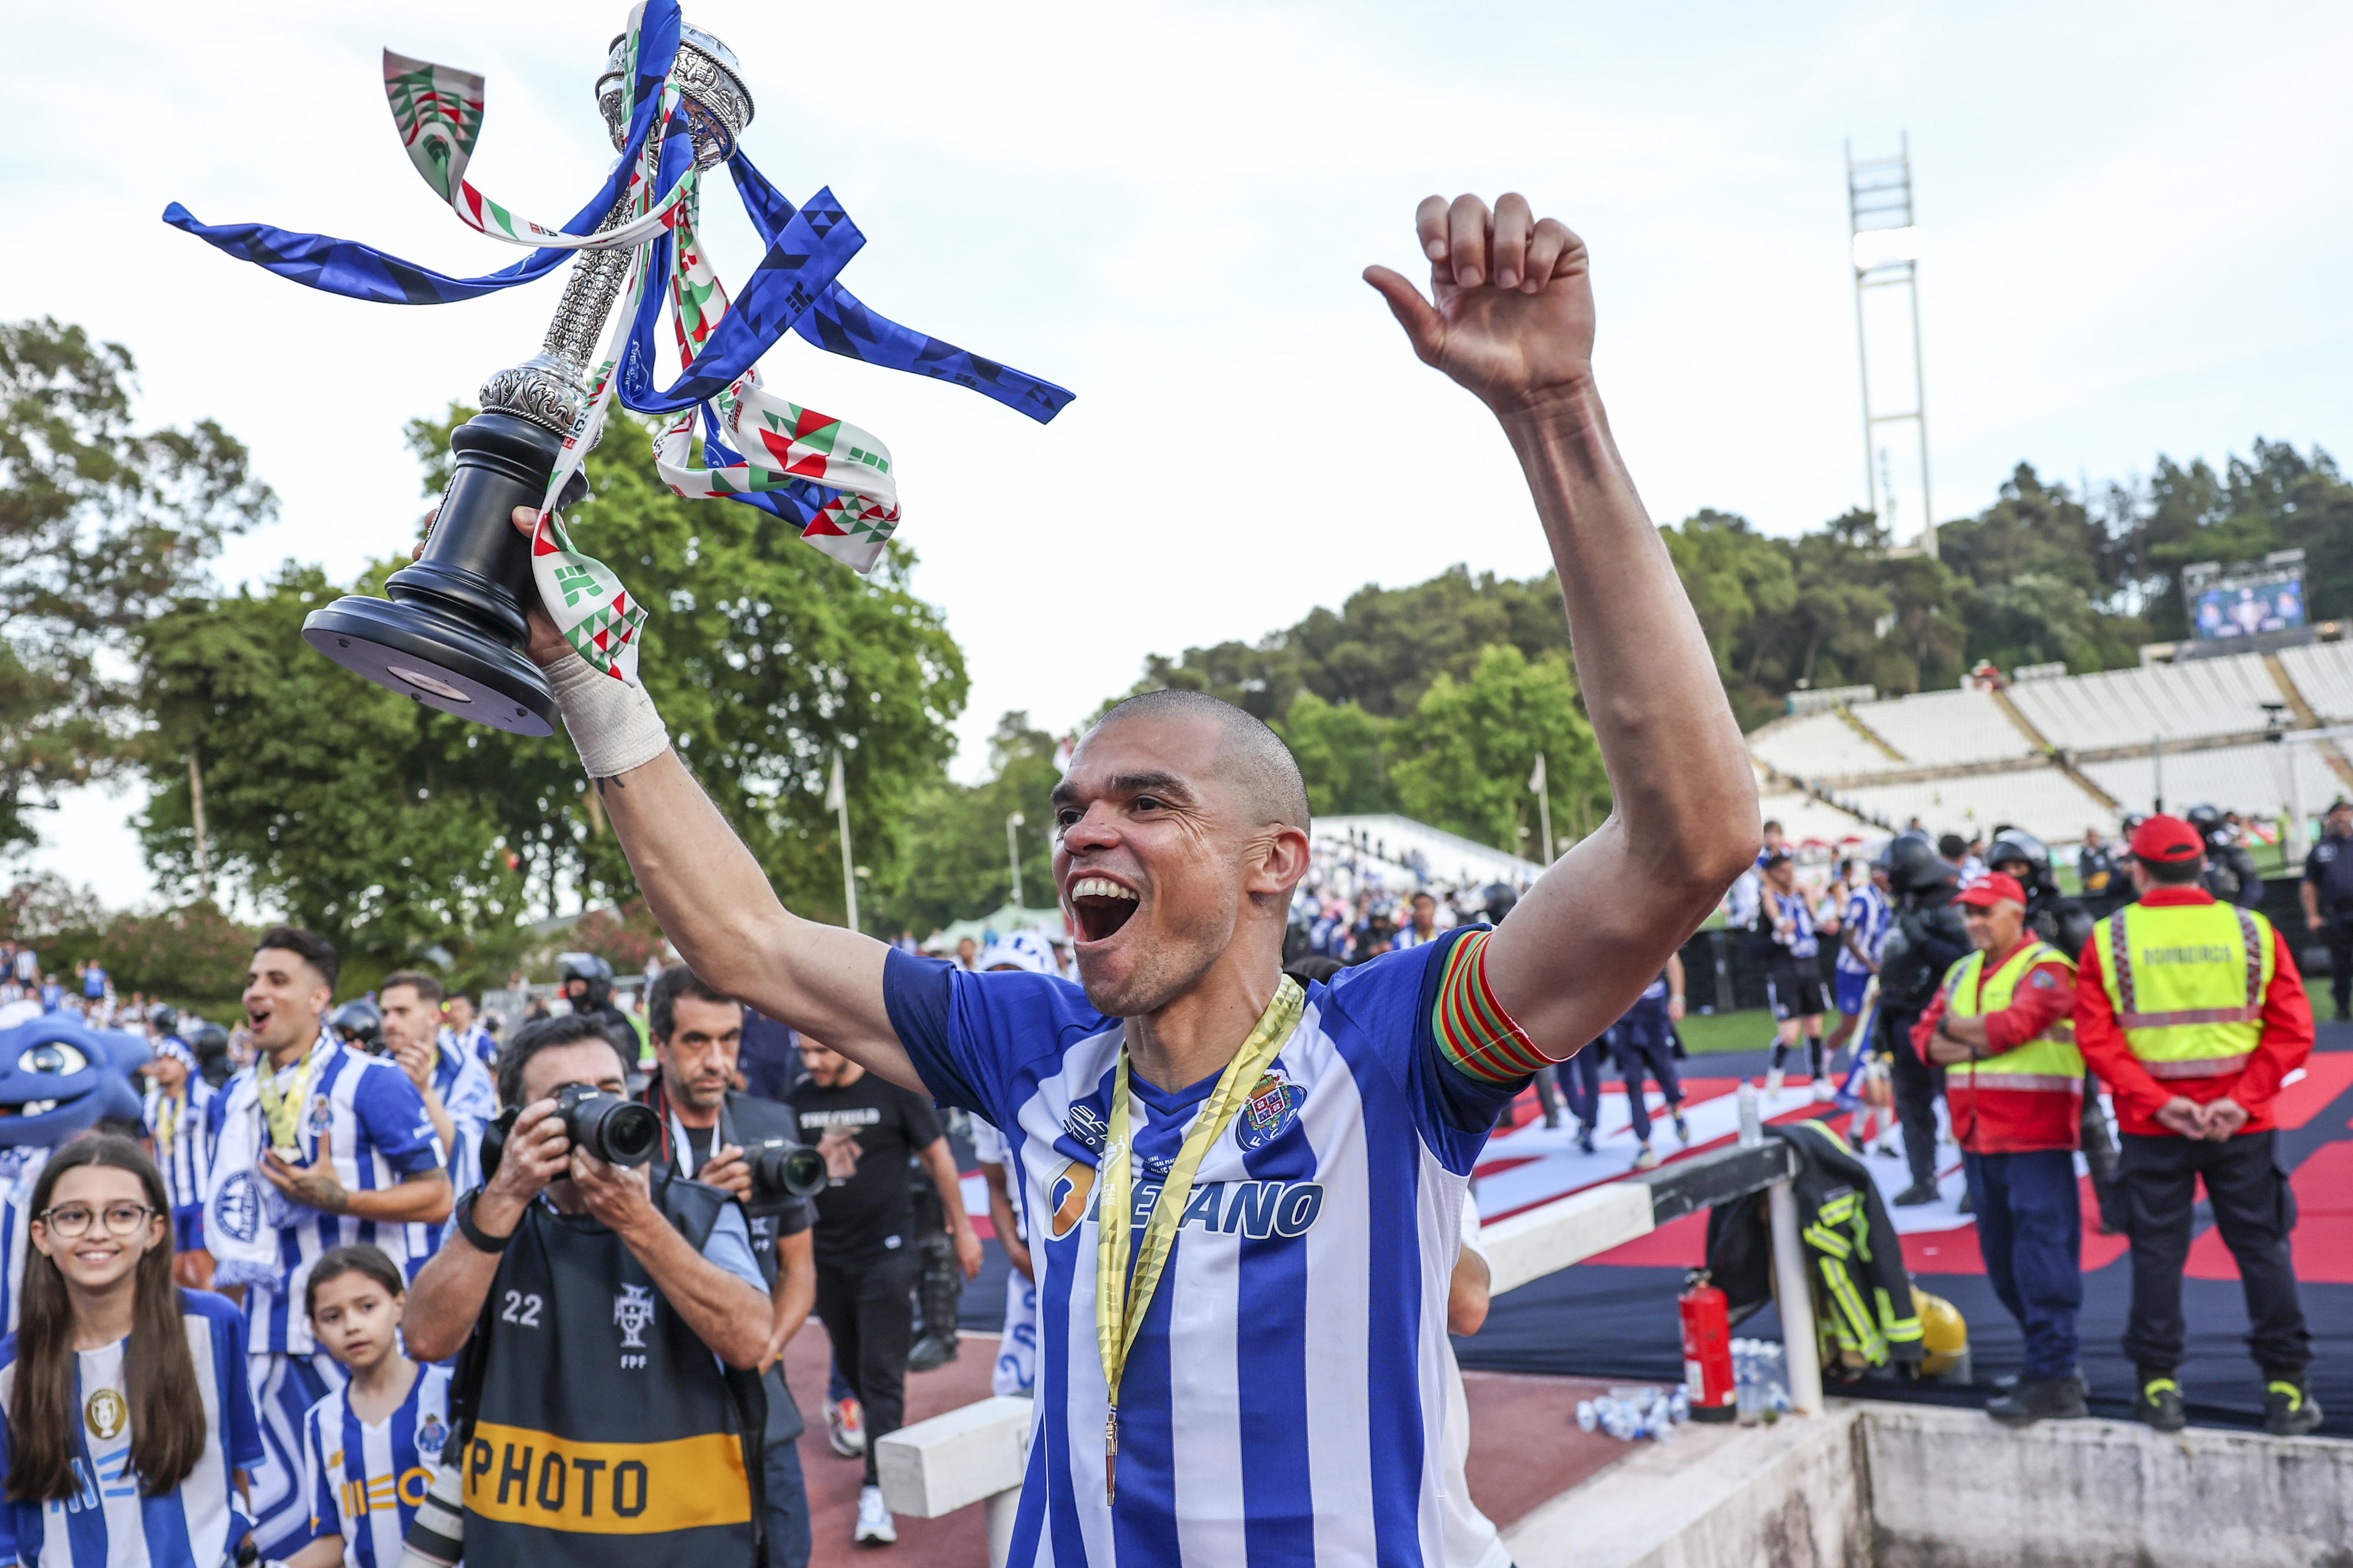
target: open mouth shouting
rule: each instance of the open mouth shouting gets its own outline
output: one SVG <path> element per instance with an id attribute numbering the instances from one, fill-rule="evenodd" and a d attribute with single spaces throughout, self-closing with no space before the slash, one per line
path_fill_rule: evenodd
<path id="1" fill-rule="evenodd" d="M 1133 889 L 1103 875 L 1088 874 L 1072 879 L 1068 895 L 1079 929 L 1080 942 L 1089 943 L 1105 941 L 1122 929 L 1138 908 L 1138 894 Z"/>

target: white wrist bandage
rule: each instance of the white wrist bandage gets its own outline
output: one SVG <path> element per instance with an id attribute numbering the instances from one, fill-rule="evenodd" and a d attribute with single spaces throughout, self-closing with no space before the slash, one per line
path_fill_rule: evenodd
<path id="1" fill-rule="evenodd" d="M 582 659 L 569 657 L 545 671 L 565 728 L 576 746 L 588 776 L 597 779 L 616 776 L 649 763 L 669 749 L 670 740 L 660 717 L 642 685 L 622 681 L 596 669 Z"/>

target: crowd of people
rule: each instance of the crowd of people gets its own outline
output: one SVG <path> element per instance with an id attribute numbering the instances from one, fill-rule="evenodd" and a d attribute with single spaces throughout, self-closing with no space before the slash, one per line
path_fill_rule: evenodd
<path id="1" fill-rule="evenodd" d="M 1799 889 L 1795 857 L 1777 823 L 1766 824 L 1764 849 L 1726 897 L 1727 921 L 1763 957 L 1776 1029 L 1765 1098 L 1778 1098 L 1788 1055 L 1803 1035 L 1812 1098 L 1851 1102 L 1855 1146 L 1894 1156 L 1889 1122 L 1899 1124 L 1911 1184 L 1892 1199 L 1898 1207 L 1939 1202 L 1935 1163 L 1941 1099 L 1990 1281 L 2026 1336 L 2025 1369 L 1989 1409 L 2011 1424 L 2086 1414 L 2076 1322 L 2083 1300 L 2077 1156 L 2088 1164 L 2103 1231 L 2129 1238 L 2133 1291 L 2124 1348 L 2137 1369 L 2135 1413 L 2158 1430 L 2178 1431 L 2188 1419 L 2179 1373 L 2187 1342 L 2180 1291 L 2200 1183 L 2242 1279 L 2271 1432 L 2296 1436 L 2322 1421 L 2306 1373 L 2312 1354 L 2289 1248 L 2295 1203 L 2276 1152 L 2272 1100 L 2313 1047 L 2314 1023 L 2291 940 L 2254 909 L 2263 887 L 2236 815 L 2206 808 L 2131 819 L 2117 843 L 2089 831 L 2076 858 L 2081 898 L 2062 892 L 2046 846 L 2022 829 L 1999 828 L 1990 839 L 1932 838 L 1916 822 L 1872 860 L 1841 859 L 1827 888 Z M 2328 941 L 2337 1019 L 2347 1019 L 2353 956 L 2353 802 L 2338 799 L 2326 813 L 2298 889 L 2305 926 Z M 1828 1056 L 1852 1039 L 1855 1056 L 1841 1085 L 1830 1080 Z M 1840 1023 L 1825 1040 L 1820 1019 L 1833 1010 Z"/>

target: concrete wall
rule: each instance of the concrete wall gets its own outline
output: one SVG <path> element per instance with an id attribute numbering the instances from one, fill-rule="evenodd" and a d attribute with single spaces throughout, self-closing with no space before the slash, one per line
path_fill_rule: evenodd
<path id="1" fill-rule="evenodd" d="M 1632 1445 L 1625 1458 L 1516 1522 L 1503 1538 L 1519 1568 L 2353 1568 L 2353 1443 L 2198 1429 L 2166 1437 L 2136 1424 L 2092 1421 L 2046 1423 L 2020 1431 L 1999 1426 L 1978 1411 L 1875 1404 L 1834 1405 L 1827 1415 L 1751 1428 L 1689 1426 L 1680 1443 Z"/>
<path id="2" fill-rule="evenodd" d="M 2168 1437 L 2137 1424 L 2099 1421 L 2051 1422 L 2014 1432 L 1974 1411 L 1874 1405 L 1861 1426 L 1870 1479 L 1876 1568 L 2353 1568 L 2353 1444 L 2194 1428 Z"/>
<path id="3" fill-rule="evenodd" d="M 1871 1568 L 1871 1532 L 1864 1505 L 1865 1472 L 1859 1412 L 1842 1410 L 1816 1419 L 1788 1419 L 1761 1427 L 1689 1426 L 1675 1445 L 1632 1445 L 1625 1459 L 1517 1521 L 1503 1538 L 1518 1568 Z"/>

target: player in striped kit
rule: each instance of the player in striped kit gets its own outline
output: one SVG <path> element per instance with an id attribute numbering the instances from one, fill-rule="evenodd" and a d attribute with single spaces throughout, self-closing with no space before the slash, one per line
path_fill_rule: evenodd
<path id="1" fill-rule="evenodd" d="M 380 1249 L 364 1245 L 338 1248 L 318 1260 L 306 1285 L 307 1310 L 319 1342 L 348 1373 L 350 1381 L 314 1405 L 304 1418 L 305 1491 L 311 1501 L 313 1540 L 287 1559 L 288 1568 L 397 1568 L 403 1537 L 431 1482 L 448 1434 L 448 1366 L 418 1364 L 403 1352 L 398 1332 L 406 1300 L 405 1276 Z"/>
<path id="2" fill-rule="evenodd" d="M 1008 1561 L 1021 1564 L 1446 1563 L 1444 1333 L 1464 1185 L 1501 1104 L 1620 1016 L 1750 860 L 1757 844 L 1755 780 L 1697 621 L 1616 453 L 1591 376 L 1592 305 L 1584 244 L 1516 196 L 1485 203 L 1426 201 L 1417 217 L 1436 303 L 1385 268 L 1368 271 L 1419 355 L 1488 402 L 1518 455 L 1559 569 L 1583 689 L 1618 807 L 1492 930 L 1465 927 L 1303 988 L 1281 972 L 1288 903 L 1308 866 L 1308 802 L 1296 763 L 1266 725 L 1206 695 L 1168 690 L 1129 700 L 1087 732 L 1055 795 L 1055 873 L 1084 987 L 1046 974 L 970 973 L 790 914 L 678 758 L 644 689 L 588 668 L 535 609 L 531 646 L 658 919 L 699 976 L 898 1083 L 980 1113 L 1006 1133 L 1039 1278 L 1040 1345 L 1036 1430 Z M 1072 571 L 1056 616 L 1074 644 L 1150 585 Z"/>
<path id="3" fill-rule="evenodd" d="M 212 1108 L 218 1092 L 196 1073 L 194 1053 L 177 1035 L 166 1035 L 155 1041 L 148 1072 L 152 1083 L 143 1099 L 142 1117 L 164 1179 L 171 1207 L 175 1248 L 185 1254 L 203 1248 L 202 1211 L 211 1171 L 214 1139 Z"/>
<path id="4" fill-rule="evenodd" d="M 251 962 L 242 1004 L 260 1059 L 231 1079 L 218 1103 L 218 1134 L 203 1224 L 216 1288 L 242 1287 L 250 1352 L 249 1373 L 269 1459 L 254 1476 L 255 1542 L 264 1557 L 281 1557 L 310 1540 L 310 1500 L 303 1491 L 301 1425 L 310 1407 L 343 1381 L 342 1370 L 319 1349 L 301 1305 L 309 1271 L 321 1255 L 354 1242 L 375 1244 L 399 1264 L 426 1257 L 452 1204 L 446 1153 L 416 1086 L 395 1062 L 345 1047 L 322 1027 L 340 962 L 332 946 L 311 932 L 280 926 L 262 933 Z"/>

